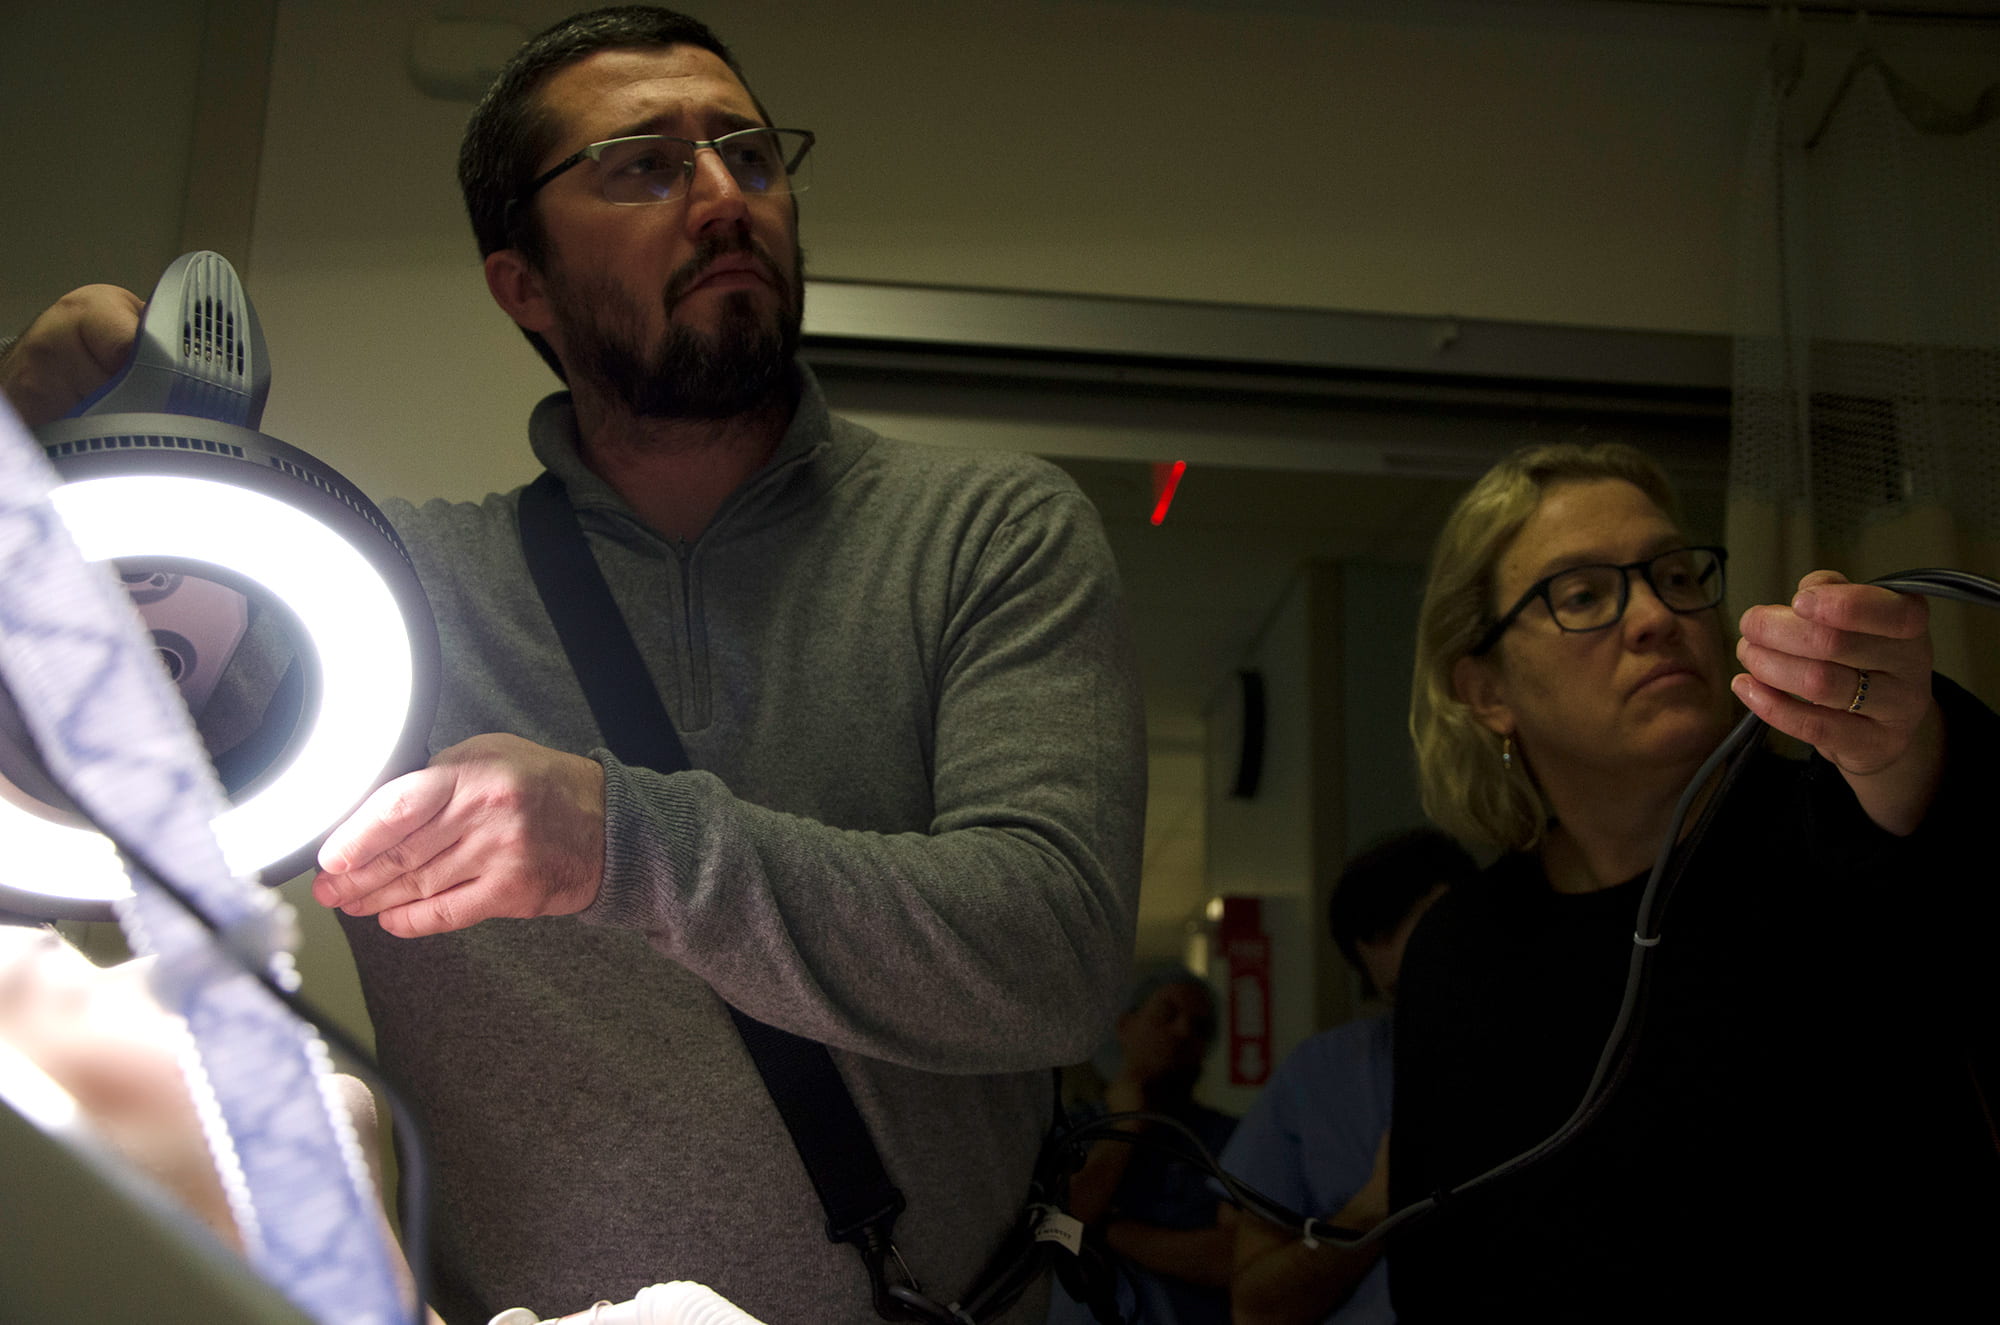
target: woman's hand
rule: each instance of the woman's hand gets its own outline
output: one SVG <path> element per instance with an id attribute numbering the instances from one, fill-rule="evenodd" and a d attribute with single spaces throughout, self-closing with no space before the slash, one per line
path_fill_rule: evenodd
<path id="1" fill-rule="evenodd" d="M 1836 572 L 1821 570 L 1804 576 L 1790 605 L 1756 606 L 1743 613 L 1737 656 L 1747 670 L 1731 680 L 1736 696 L 1770 726 L 1806 742 L 1843 772 L 1871 819 L 1888 831 L 1904 834 L 1917 827 L 1934 796 L 1943 765 L 1943 732 L 1932 696 L 1928 604 L 1922 597 L 1849 582 Z"/>

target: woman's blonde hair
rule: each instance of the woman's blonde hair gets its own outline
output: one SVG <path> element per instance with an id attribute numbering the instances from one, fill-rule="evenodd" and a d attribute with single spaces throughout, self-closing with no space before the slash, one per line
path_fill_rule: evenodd
<path id="1" fill-rule="evenodd" d="M 1678 509 L 1667 475 L 1653 460 L 1629 445 L 1614 442 L 1588 445 L 1561 443 L 1522 448 L 1495 465 L 1457 503 L 1436 540 L 1419 619 L 1409 717 L 1423 806 L 1432 821 L 1462 839 L 1518 852 L 1538 842 L 1548 813 L 1531 776 L 1503 762 L 1499 741 L 1455 692 L 1454 672 L 1459 659 L 1467 657 L 1502 609 L 1494 600 L 1497 562 L 1554 483 L 1578 480 L 1618 479 L 1633 484 L 1678 523 Z"/>

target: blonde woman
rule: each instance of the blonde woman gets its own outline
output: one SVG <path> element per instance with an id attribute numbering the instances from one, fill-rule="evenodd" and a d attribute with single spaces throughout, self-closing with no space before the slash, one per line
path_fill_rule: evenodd
<path id="1" fill-rule="evenodd" d="M 1501 853 L 1491 868 L 1435 906 L 1411 943 L 1400 986 L 1390 1176 L 1393 1206 L 1449 1190 L 1536 1144 L 1572 1115 L 1591 1080 L 1627 980 L 1637 902 L 1680 795 L 1745 706 L 1815 751 L 1800 761 L 1762 750 L 1727 794 L 1696 803 L 1713 816 L 1672 897 L 1629 1068 L 1590 1125 L 1543 1164 L 1453 1199 L 1390 1242 L 1391 1293 L 1401 1320 L 1707 1320 L 1885 1299 L 1901 1318 L 1971 1294 L 1993 1306 L 1985 1252 L 2000 1233 L 2000 1171 L 1969 1055 L 1990 1037 L 1993 991 L 1970 944 L 1993 930 L 1994 890 L 1961 868 L 1991 802 L 1994 715 L 1931 673 L 1925 602 L 1815 571 L 1790 602 L 1744 613 L 1734 666 L 1721 605 L 1726 555 L 1683 534 L 1665 475 L 1637 450 L 1612 445 L 1535 447 L 1504 460 L 1463 498 L 1438 541 L 1421 615 L 1411 715 L 1427 812 L 1462 838 Z"/>

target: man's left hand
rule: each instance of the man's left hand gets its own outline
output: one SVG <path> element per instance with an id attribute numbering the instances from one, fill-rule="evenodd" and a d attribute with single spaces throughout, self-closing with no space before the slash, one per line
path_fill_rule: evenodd
<path id="1" fill-rule="evenodd" d="M 604 843 L 604 782 L 602 766 L 588 758 L 557 752 L 512 735 L 480 735 L 439 753 L 427 768 L 384 784 L 328 838 L 318 854 L 321 871 L 311 886 L 316 901 L 354 916 L 376 915 L 385 931 L 400 937 L 416 937 L 463 929 L 489 918 L 529 918 L 577 913 L 592 904 L 600 889 Z"/>

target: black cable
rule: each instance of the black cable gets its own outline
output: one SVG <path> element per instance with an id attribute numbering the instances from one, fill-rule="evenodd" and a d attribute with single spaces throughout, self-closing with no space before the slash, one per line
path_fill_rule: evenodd
<path id="1" fill-rule="evenodd" d="M 1271 1222 L 1288 1225 L 1305 1223 L 1302 1217 L 1225 1171 L 1190 1126 L 1170 1115 L 1149 1111 L 1132 1111 L 1104 1115 L 1073 1127 L 1064 1137 L 1064 1143 L 1080 1150 L 1099 1140 L 1113 1140 L 1159 1150 L 1187 1165 L 1199 1169 L 1220 1184 L 1235 1205 L 1270 1218 Z M 1116 1126 L 1127 1121 L 1142 1121 L 1155 1131 L 1135 1132 Z"/>

